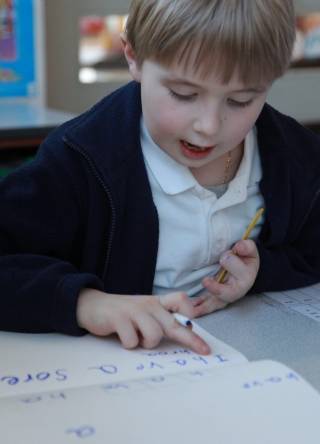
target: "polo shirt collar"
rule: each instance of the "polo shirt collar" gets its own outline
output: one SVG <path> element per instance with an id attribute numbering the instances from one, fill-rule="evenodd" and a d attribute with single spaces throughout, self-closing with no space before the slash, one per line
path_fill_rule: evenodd
<path id="1" fill-rule="evenodd" d="M 225 199 L 228 199 L 229 204 L 235 204 L 240 203 L 246 200 L 248 193 L 248 187 L 252 181 L 252 185 L 253 185 L 260 180 L 260 174 L 259 169 L 253 168 L 253 162 L 254 156 L 257 152 L 256 147 L 256 141 L 255 128 L 253 128 L 247 135 L 245 139 L 243 156 L 237 172 L 234 178 L 230 182 L 228 188 L 226 192 L 221 198 L 221 203 L 223 206 Z"/>

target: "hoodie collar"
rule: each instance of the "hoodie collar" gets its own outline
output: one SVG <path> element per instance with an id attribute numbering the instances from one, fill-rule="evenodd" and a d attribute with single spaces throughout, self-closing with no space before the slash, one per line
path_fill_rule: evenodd
<path id="1" fill-rule="evenodd" d="M 139 150 L 140 142 L 140 130 L 139 125 L 141 113 L 141 108 L 140 85 L 136 82 L 130 82 L 129 84 L 115 91 L 103 99 L 86 112 L 75 119 L 67 126 L 64 136 L 65 142 L 78 150 L 95 165 L 96 169 L 100 172 L 104 179 L 109 181 L 125 166 L 129 164 L 131 158 L 142 152 Z"/>

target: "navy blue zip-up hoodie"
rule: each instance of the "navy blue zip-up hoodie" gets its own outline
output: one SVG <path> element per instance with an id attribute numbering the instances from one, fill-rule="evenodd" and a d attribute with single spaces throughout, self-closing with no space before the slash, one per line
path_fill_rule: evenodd
<path id="1" fill-rule="evenodd" d="M 158 242 L 158 220 L 143 159 L 139 134 L 141 112 L 140 89 L 138 83 L 132 82 L 104 99 L 88 111 L 52 132 L 40 148 L 34 161 L 16 170 L 0 183 L 0 330 L 39 332 L 57 331 L 75 335 L 83 333 L 76 323 L 76 305 L 80 289 L 86 287 L 122 294 L 151 294 L 156 262 Z M 265 200 L 266 216 L 258 241 L 261 264 L 257 278 L 251 292 L 289 289 L 314 283 L 320 280 L 320 199 L 320 138 L 290 118 L 265 105 L 257 123 L 259 147 L 263 172 L 260 188 Z"/>

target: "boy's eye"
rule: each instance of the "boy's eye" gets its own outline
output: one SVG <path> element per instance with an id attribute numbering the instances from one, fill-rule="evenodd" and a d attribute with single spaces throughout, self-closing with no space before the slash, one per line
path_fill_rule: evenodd
<path id="1" fill-rule="evenodd" d="M 178 93 L 171 89 L 169 89 L 169 91 L 170 95 L 174 97 L 176 99 L 183 101 L 190 101 L 194 99 L 195 99 L 196 95 L 195 93 L 191 94 L 182 94 Z"/>
<path id="2" fill-rule="evenodd" d="M 245 101 L 239 101 L 232 99 L 228 99 L 228 102 L 231 106 L 238 107 L 242 108 L 250 105 L 253 101 L 253 99 L 252 99 Z"/>

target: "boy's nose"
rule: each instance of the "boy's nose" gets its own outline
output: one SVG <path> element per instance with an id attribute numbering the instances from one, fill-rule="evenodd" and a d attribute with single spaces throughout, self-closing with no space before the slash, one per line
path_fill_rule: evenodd
<path id="1" fill-rule="evenodd" d="M 219 131 L 221 126 L 222 118 L 221 114 L 218 110 L 210 111 L 205 110 L 201 113 L 195 118 L 193 128 L 194 126 L 194 131 L 200 134 L 207 136 L 212 136 L 216 135 Z"/>

